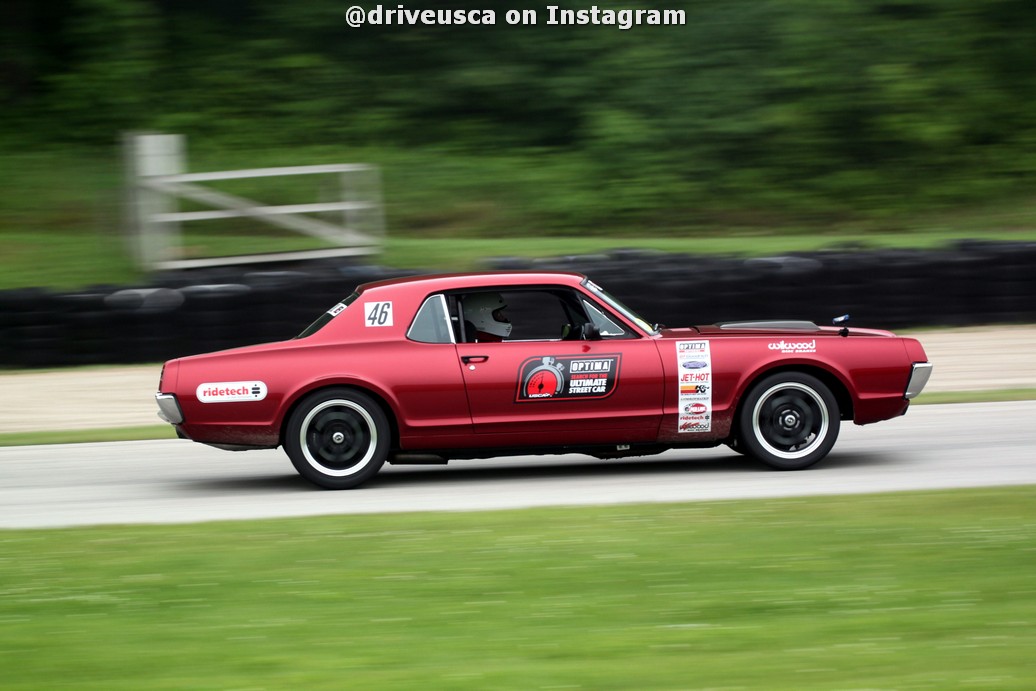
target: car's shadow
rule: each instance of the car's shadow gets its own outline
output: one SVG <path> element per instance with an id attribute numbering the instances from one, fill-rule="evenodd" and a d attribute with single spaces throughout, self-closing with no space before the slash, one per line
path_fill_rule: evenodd
<path id="1" fill-rule="evenodd" d="M 783 474 L 755 461 L 734 453 L 703 458 L 700 452 L 669 452 L 666 456 L 612 460 L 600 460 L 582 456 L 552 457 L 547 456 L 530 460 L 507 459 L 470 461 L 464 460 L 451 461 L 448 465 L 389 465 L 362 486 L 360 490 L 389 490 L 394 487 L 415 486 L 431 486 L 462 483 L 486 483 L 525 480 L 561 480 L 581 477 L 600 478 L 623 476 L 632 478 L 666 475 L 690 478 L 722 474 L 743 475 L 749 477 L 772 473 Z M 228 493 L 275 493 L 309 491 L 320 492 L 324 491 L 293 472 L 289 466 L 285 473 L 250 477 L 230 476 L 186 481 L 181 486 L 188 491 Z M 866 452 L 835 452 L 814 467 L 800 472 L 815 473 L 847 468 L 880 466 L 894 463 L 895 459 L 886 454 Z"/>
<path id="2" fill-rule="evenodd" d="M 564 479 L 580 477 L 598 478 L 620 476 L 639 477 L 677 473 L 728 472 L 749 472 L 759 467 L 737 455 L 722 458 L 696 459 L 692 457 L 643 458 L 639 459 L 604 460 L 581 457 L 571 459 L 546 457 L 523 461 L 501 457 L 497 466 L 493 461 L 452 461 L 446 466 L 414 466 L 406 465 L 390 466 L 366 483 L 365 487 L 388 487 L 401 485 L 542 479 Z"/>
<path id="3" fill-rule="evenodd" d="M 448 466 L 392 466 L 389 472 L 383 471 L 367 482 L 364 488 L 390 488 L 394 486 L 424 484 L 542 479 L 565 479 L 581 477 L 601 478 L 618 476 L 639 477 L 665 475 L 688 477 L 722 474 L 737 474 L 749 476 L 780 472 L 733 452 L 721 457 L 702 458 L 692 450 L 684 454 L 655 458 L 611 460 L 581 459 L 576 461 L 556 460 L 533 460 L 517 465 L 514 460 L 502 459 L 500 467 L 492 467 L 491 462 L 481 461 L 477 467 L 465 466 L 468 461 L 452 461 Z M 847 452 L 832 454 L 815 466 L 802 472 L 812 473 L 843 468 L 878 466 L 894 462 L 891 457 L 875 453 Z"/>

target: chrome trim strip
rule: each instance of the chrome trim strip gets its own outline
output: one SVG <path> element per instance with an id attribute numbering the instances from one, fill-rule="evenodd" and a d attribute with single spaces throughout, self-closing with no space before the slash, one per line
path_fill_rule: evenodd
<path id="1" fill-rule="evenodd" d="M 904 396 L 908 400 L 912 399 L 921 393 L 929 380 L 934 366 L 930 363 L 914 363 L 912 366 L 912 371 Z"/>
<path id="2" fill-rule="evenodd" d="M 455 345 L 457 342 L 453 326 L 450 318 L 447 300 L 444 294 L 440 293 L 439 296 L 442 309 L 442 315 L 445 321 L 446 330 L 450 337 L 450 342 Z"/>
<path id="3" fill-rule="evenodd" d="M 753 321 L 731 322 L 720 322 L 716 324 L 720 329 L 727 330 L 782 330 L 795 331 L 818 332 L 821 330 L 814 322 L 797 320 L 773 320 L 771 321 Z"/>
<path id="4" fill-rule="evenodd" d="M 183 415 L 177 400 L 175 394 L 156 393 L 155 397 L 159 408 L 158 416 L 164 421 L 171 424 L 177 425 L 183 423 Z"/>

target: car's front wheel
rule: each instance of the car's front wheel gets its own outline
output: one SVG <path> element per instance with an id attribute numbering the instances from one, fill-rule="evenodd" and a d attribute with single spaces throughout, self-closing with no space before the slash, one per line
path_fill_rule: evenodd
<path id="1" fill-rule="evenodd" d="M 359 485 L 377 473 L 386 460 L 390 445 L 390 426 L 384 411 L 370 396 L 355 390 L 336 388 L 316 392 L 304 399 L 291 415 L 285 433 L 285 449 L 295 468 L 301 475 L 317 485 L 329 489 L 349 489 Z"/>
<path id="2" fill-rule="evenodd" d="M 798 470 L 812 466 L 827 455 L 836 441 L 840 425 L 840 416 L 837 401 L 827 386 L 817 378 L 804 373 L 786 372 L 766 377 L 754 386 L 742 404 L 738 418 L 740 449 L 749 456 L 779 470 Z"/>

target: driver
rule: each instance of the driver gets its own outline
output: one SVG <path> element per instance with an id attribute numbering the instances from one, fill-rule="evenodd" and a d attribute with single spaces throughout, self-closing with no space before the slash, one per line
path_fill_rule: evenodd
<path id="1" fill-rule="evenodd" d="M 510 335 L 512 328 L 510 321 L 503 312 L 507 305 L 499 293 L 476 293 L 466 297 L 463 304 L 466 325 L 470 339 L 474 336 L 474 342 L 499 342 L 506 338 Z"/>

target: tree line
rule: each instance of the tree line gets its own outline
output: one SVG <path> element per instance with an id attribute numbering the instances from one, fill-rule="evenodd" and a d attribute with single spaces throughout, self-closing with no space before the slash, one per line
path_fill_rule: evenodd
<path id="1" fill-rule="evenodd" d="M 123 130 L 157 129 L 209 140 L 289 147 L 317 144 L 517 159 L 555 170 L 582 206 L 605 211 L 608 218 L 642 219 L 675 214 L 764 223 L 773 214 L 884 213 L 935 206 L 947 207 L 1024 193 L 1036 176 L 1036 4 L 1026 0 L 850 0 L 823 3 L 794 0 L 737 0 L 596 2 L 600 8 L 681 9 L 687 14 L 684 26 L 509 26 L 346 25 L 343 0 L 6 0 L 0 14 L 0 146 L 109 146 Z M 584 11 L 594 3 L 408 0 L 407 10 L 489 7 L 544 12 L 548 4 Z"/>

